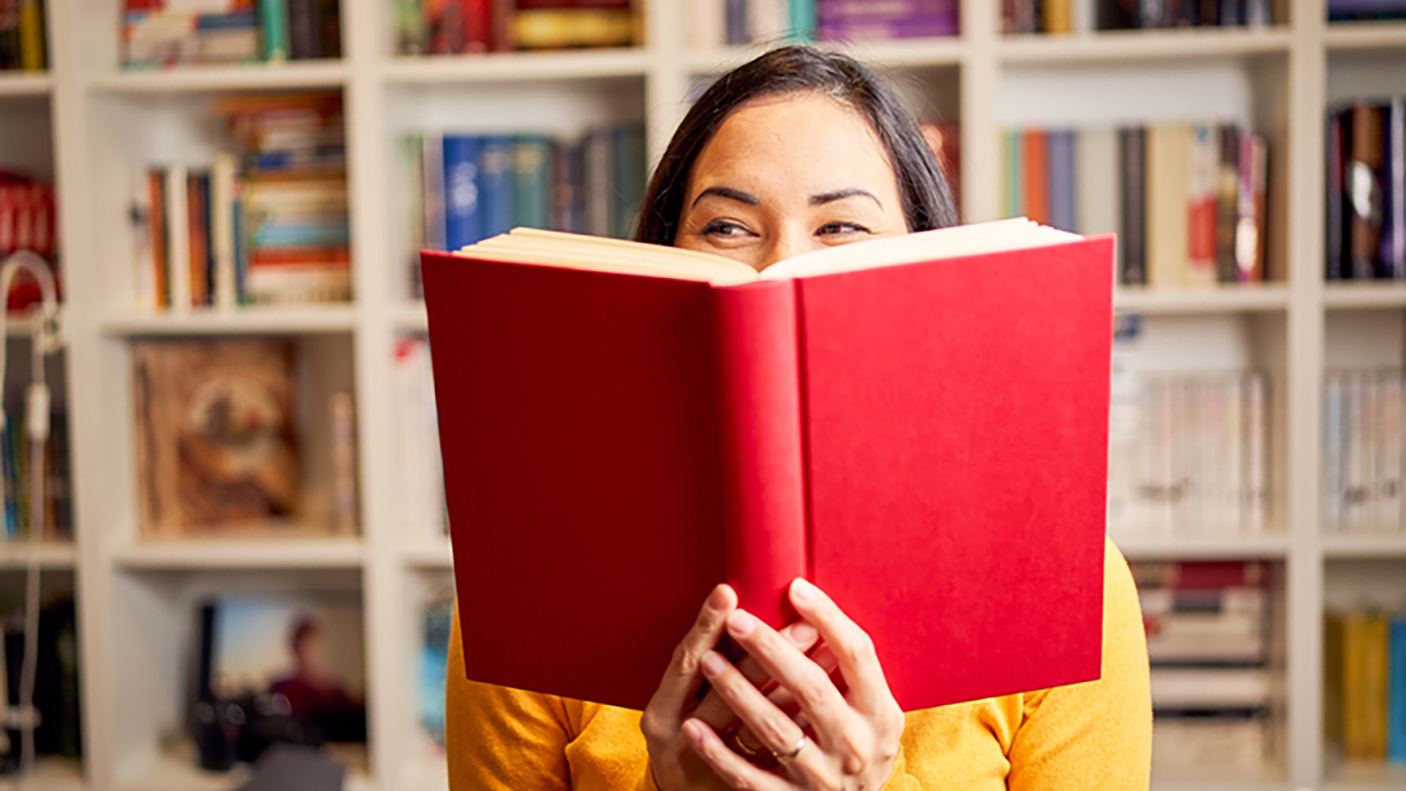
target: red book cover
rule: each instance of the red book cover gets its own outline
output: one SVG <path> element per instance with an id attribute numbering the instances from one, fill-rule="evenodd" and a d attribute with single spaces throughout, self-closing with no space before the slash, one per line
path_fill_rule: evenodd
<path id="1" fill-rule="evenodd" d="M 1034 249 L 728 286 L 659 277 L 525 265 L 426 251 L 422 261 L 467 674 L 471 679 L 642 709 L 711 587 L 725 580 L 736 586 L 743 606 L 777 627 L 787 620 L 782 591 L 800 574 L 822 587 L 871 635 L 899 705 L 911 710 L 1095 679 L 1100 669 L 1114 239 L 1108 235 Z"/>

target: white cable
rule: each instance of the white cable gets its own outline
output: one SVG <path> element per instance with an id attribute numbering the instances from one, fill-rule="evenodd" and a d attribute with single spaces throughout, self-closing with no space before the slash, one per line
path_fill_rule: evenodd
<path id="1" fill-rule="evenodd" d="M 44 358 L 59 347 L 57 332 L 57 292 L 54 280 L 46 262 L 34 253 L 22 251 L 12 254 L 0 269 L 0 309 L 8 302 L 8 295 L 20 271 L 28 272 L 39 284 L 42 298 L 40 311 L 32 332 L 32 382 L 27 394 L 25 431 L 31 444 L 29 471 L 30 477 L 30 518 L 29 543 L 36 548 L 42 538 L 44 519 L 44 449 L 50 426 L 49 416 L 50 396 L 45 380 Z M 21 733 L 21 773 L 30 772 L 35 758 L 35 733 L 40 719 L 32 704 L 36 682 L 39 620 L 40 570 L 37 553 L 31 553 L 27 565 L 23 656 L 19 694 L 16 707 L 12 714 Z M 0 393 L 3 392 L 7 360 L 7 322 L 0 319 Z M 0 417 L 0 427 L 7 428 Z"/>

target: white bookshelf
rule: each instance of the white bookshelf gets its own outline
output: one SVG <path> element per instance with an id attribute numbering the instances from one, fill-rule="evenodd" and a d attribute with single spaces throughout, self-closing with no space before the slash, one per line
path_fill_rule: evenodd
<path id="1" fill-rule="evenodd" d="M 744 61 L 758 49 L 690 50 L 685 0 L 647 0 L 648 46 L 629 50 L 415 58 L 394 56 L 387 0 L 342 0 L 344 60 L 234 68 L 124 74 L 116 65 L 119 4 L 50 0 L 51 71 L 37 75 L 0 74 L 0 166 L 27 163 L 58 181 L 67 294 L 64 325 L 78 536 L 76 545 L 0 546 L 0 575 L 36 563 L 74 578 L 80 611 L 85 751 L 84 762 L 44 762 L 34 776 L 4 788 L 121 791 L 236 788 L 240 775 L 201 773 L 169 737 L 179 727 L 195 601 L 209 591 L 358 590 L 364 606 L 370 719 L 368 748 L 349 756 L 356 791 L 441 791 L 444 759 L 429 749 L 415 721 L 417 596 L 453 567 L 448 543 L 401 518 L 391 358 L 397 336 L 425 332 L 424 306 L 408 298 L 393 146 L 400 133 L 425 129 L 578 131 L 591 123 L 645 120 L 651 159 L 660 157 L 693 82 Z M 1001 130 L 1019 124 L 1084 126 L 1180 120 L 1237 120 L 1267 134 L 1272 145 L 1272 282 L 1260 287 L 1180 291 L 1118 290 L 1117 310 L 1142 314 L 1155 370 L 1264 370 L 1272 382 L 1272 529 L 1264 535 L 1114 535 L 1128 558 L 1265 560 L 1273 564 L 1284 698 L 1275 719 L 1279 756 L 1256 772 L 1194 774 L 1157 767 L 1158 790 L 1406 789 L 1406 776 L 1382 766 L 1341 766 L 1326 752 L 1321 735 L 1321 614 L 1325 604 L 1373 591 L 1406 596 L 1406 536 L 1321 535 L 1318 520 L 1321 375 L 1326 366 L 1401 364 L 1406 286 L 1323 284 L 1323 117 L 1328 103 L 1350 95 L 1406 91 L 1406 24 L 1327 25 L 1322 0 L 1279 0 L 1275 25 L 1263 29 L 1126 32 L 1060 37 L 999 35 L 999 2 L 963 0 L 961 37 L 858 45 L 855 54 L 897 75 L 921 112 L 960 119 L 965 218 L 994 219 L 1001 213 Z M 142 539 L 136 519 L 127 346 L 134 338 L 245 335 L 296 337 L 306 363 L 299 375 L 319 393 L 350 388 L 357 402 L 361 523 L 357 539 L 257 538 L 162 543 Z M 149 162 L 204 163 L 221 142 L 207 108 L 223 92 L 341 88 L 346 98 L 356 301 L 348 305 L 159 315 L 134 313 L 124 179 Z M 303 415 L 306 449 L 325 447 L 325 430 L 314 408 Z"/>

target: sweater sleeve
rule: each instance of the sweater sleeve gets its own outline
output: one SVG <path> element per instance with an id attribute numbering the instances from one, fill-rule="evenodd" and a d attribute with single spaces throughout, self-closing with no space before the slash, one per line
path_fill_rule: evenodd
<path id="1" fill-rule="evenodd" d="M 1145 790 L 1149 787 L 1152 722 L 1148 658 L 1137 592 L 1126 561 L 1111 541 L 1106 544 L 1102 673 L 1100 680 L 1046 690 L 1025 696 L 1023 719 L 1011 745 L 1009 787 L 1013 791 L 1045 791 L 1055 789 L 1101 789 L 1105 791 Z"/>
<path id="2" fill-rule="evenodd" d="M 509 791 L 513 789 L 533 789 L 543 791 L 564 791 L 572 787 L 565 749 L 570 737 L 568 714 L 560 698 L 466 680 L 460 623 L 456 607 L 453 622 L 446 683 L 446 743 L 450 791 Z"/>

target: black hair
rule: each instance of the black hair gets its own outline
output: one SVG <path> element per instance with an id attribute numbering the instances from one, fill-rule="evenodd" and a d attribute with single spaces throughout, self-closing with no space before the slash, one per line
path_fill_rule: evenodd
<path id="1" fill-rule="evenodd" d="M 810 92 L 828 96 L 854 109 L 868 121 L 886 150 L 896 176 L 908 231 L 913 232 L 955 225 L 959 219 L 947 182 L 918 124 L 889 84 L 853 58 L 804 46 L 787 46 L 771 50 L 718 79 L 705 91 L 683 119 L 653 175 L 645 195 L 636 241 L 673 246 L 680 222 L 687 183 L 694 162 L 724 121 L 746 102 L 761 97 Z"/>

